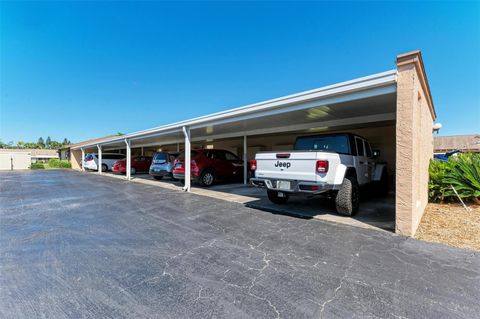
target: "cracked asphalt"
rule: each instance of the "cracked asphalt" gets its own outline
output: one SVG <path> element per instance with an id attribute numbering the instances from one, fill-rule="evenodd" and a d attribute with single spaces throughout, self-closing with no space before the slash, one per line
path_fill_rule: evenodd
<path id="1" fill-rule="evenodd" d="M 300 219 L 247 208 L 239 204 L 75 171 L 0 172 L 0 276 L 0 317 L 5 318 L 323 318 L 343 317 L 418 318 L 477 318 L 480 311 L 480 256 L 473 252 L 415 240 L 380 231 L 369 230 L 314 220 Z"/>

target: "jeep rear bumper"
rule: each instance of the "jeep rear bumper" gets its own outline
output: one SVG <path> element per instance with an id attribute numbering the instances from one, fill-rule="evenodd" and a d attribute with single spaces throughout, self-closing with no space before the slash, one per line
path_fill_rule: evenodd
<path id="1" fill-rule="evenodd" d="M 252 178 L 250 180 L 252 184 L 257 187 L 268 188 L 266 189 L 271 190 L 278 191 L 288 193 L 301 193 L 318 194 L 333 190 L 338 190 L 340 185 L 336 185 L 324 183 L 320 183 L 304 181 L 283 180 Z"/>

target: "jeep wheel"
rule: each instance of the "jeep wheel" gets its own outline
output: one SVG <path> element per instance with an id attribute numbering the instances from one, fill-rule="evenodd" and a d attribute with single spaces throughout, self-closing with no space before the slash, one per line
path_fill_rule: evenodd
<path id="1" fill-rule="evenodd" d="M 102 164 L 102 170 L 101 168 L 102 172 L 106 172 L 108 170 L 108 166 L 106 164 Z"/>
<path id="2" fill-rule="evenodd" d="M 215 181 L 215 173 L 211 170 L 207 170 L 203 171 L 200 177 L 200 182 L 202 186 L 208 187 L 213 185 Z"/>
<path id="3" fill-rule="evenodd" d="M 336 209 L 339 215 L 348 216 L 353 216 L 357 213 L 359 205 L 360 198 L 359 187 L 357 181 L 354 177 L 349 176 L 344 178 L 342 185 L 335 199 Z"/>
<path id="4" fill-rule="evenodd" d="M 279 192 L 275 191 L 267 190 L 267 194 L 270 201 L 276 204 L 284 204 L 288 201 L 289 197 L 288 194 L 284 193 L 283 192 L 283 197 L 279 197 Z"/>

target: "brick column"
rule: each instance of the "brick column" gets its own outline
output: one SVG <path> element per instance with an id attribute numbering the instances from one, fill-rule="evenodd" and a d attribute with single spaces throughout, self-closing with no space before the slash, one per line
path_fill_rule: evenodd
<path id="1" fill-rule="evenodd" d="M 398 74 L 397 81 L 396 138 L 396 232 L 408 236 L 414 235 L 428 201 L 428 168 L 429 162 L 433 155 L 433 122 L 436 117 L 420 51 L 414 51 L 397 56 L 397 68 Z"/>

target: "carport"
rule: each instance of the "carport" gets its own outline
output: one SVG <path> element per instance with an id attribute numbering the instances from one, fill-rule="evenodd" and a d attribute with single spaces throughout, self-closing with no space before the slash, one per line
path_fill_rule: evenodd
<path id="1" fill-rule="evenodd" d="M 190 163 L 190 150 L 195 147 L 231 149 L 243 157 L 244 161 L 253 158 L 255 152 L 271 150 L 289 150 L 298 135 L 340 131 L 354 132 L 367 138 L 375 148 L 381 151 L 380 160 L 387 162 L 391 176 L 395 179 L 396 232 L 407 235 L 414 234 L 427 203 L 428 163 L 433 153 L 432 127 L 435 115 L 420 51 L 414 51 L 397 57 L 397 69 L 316 89 L 179 122 L 83 145 L 72 148 L 72 160 L 77 161 L 75 167 L 79 167 L 79 159 L 84 158 L 85 151 L 98 150 L 100 166 L 103 151 L 125 149 L 127 162 L 126 180 L 131 180 L 130 163 L 133 148 L 142 153 L 147 149 L 184 150 L 186 163 Z M 190 166 L 186 164 L 184 191 L 191 191 Z M 247 184 L 247 168 L 245 164 L 243 181 Z"/>

